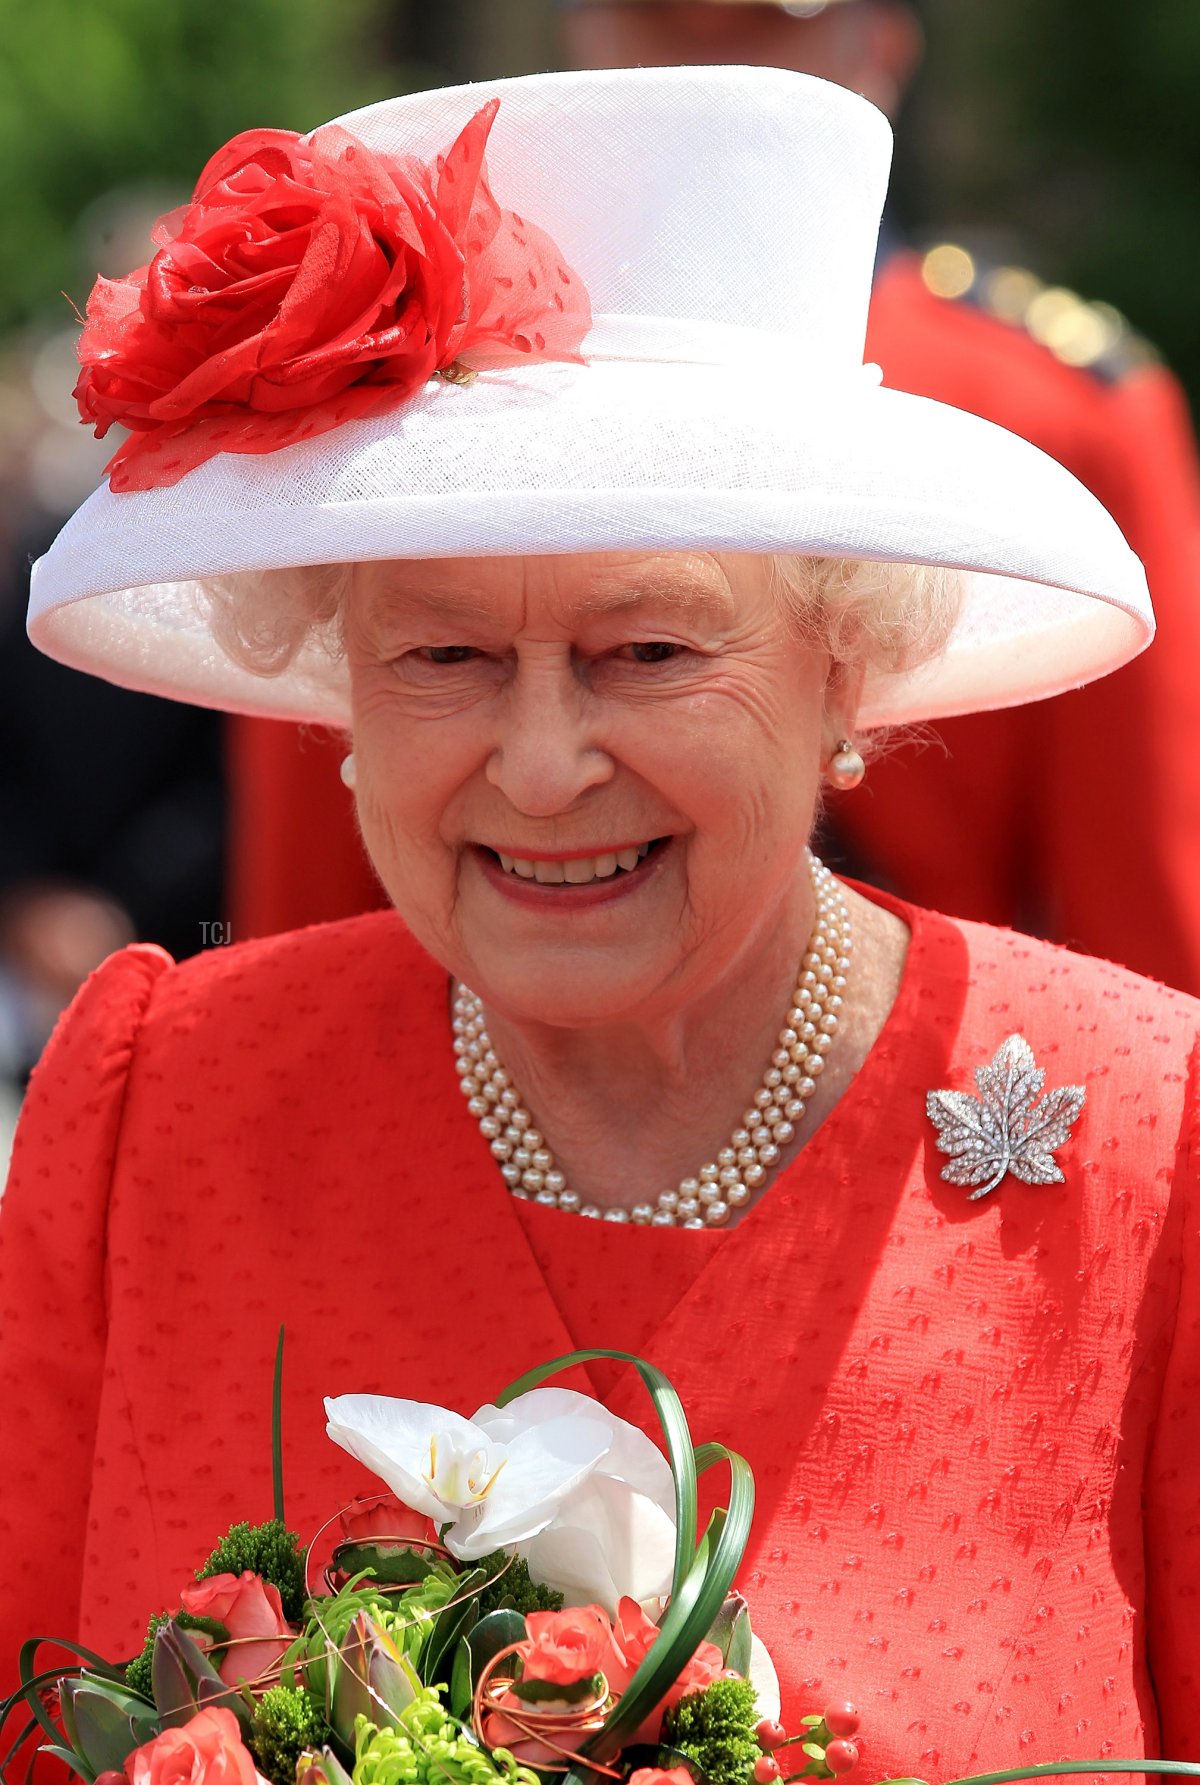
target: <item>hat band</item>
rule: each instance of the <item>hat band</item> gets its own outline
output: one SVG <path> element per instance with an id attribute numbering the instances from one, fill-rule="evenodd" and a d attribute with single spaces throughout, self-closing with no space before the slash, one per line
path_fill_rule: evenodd
<path id="1" fill-rule="evenodd" d="M 826 382 L 861 376 L 878 385 L 883 377 L 879 366 L 867 364 L 832 370 L 795 334 L 703 320 L 612 312 L 596 314 L 580 350 L 585 360 L 657 364 L 751 368 L 769 366 L 780 375 L 799 374 Z"/>

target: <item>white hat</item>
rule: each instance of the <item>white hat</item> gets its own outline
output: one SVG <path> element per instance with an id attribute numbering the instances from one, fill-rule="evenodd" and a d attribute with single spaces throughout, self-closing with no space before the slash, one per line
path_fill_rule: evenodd
<path id="1" fill-rule="evenodd" d="M 212 641 L 195 581 L 213 575 L 349 560 L 687 548 L 809 554 L 948 565 L 970 572 L 962 614 L 945 655 L 915 672 L 867 684 L 864 725 L 1002 706 L 1056 693 L 1115 669 L 1149 643 L 1154 624 L 1142 568 L 1103 507 L 1066 471 L 1023 440 L 962 411 L 883 387 L 862 361 L 871 276 L 892 143 L 887 120 L 864 100 L 814 78 L 773 69 L 691 67 L 543 75 L 403 96 L 339 121 L 375 154 L 432 164 L 487 100 L 500 101 L 486 151 L 496 202 L 541 227 L 587 288 L 594 322 L 578 363 L 524 361 L 483 371 L 469 386 L 432 379 L 396 405 L 267 453 L 218 452 L 169 486 L 117 494 L 102 485 L 67 524 L 33 573 L 29 634 L 50 655 L 125 685 L 234 710 L 337 723 L 349 716 L 345 667 L 314 648 L 273 679 L 232 663 Z"/>

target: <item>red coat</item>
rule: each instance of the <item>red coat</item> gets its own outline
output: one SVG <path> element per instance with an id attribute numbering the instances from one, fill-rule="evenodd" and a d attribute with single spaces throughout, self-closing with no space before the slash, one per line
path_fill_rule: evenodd
<path id="1" fill-rule="evenodd" d="M 909 1772 L 934 1781 L 1025 1760 L 1167 1752 L 1200 1759 L 1200 1496 L 1194 1448 L 1200 1353 L 1196 1003 L 1121 972 L 1023 939 L 906 911 L 915 933 L 897 1003 L 866 1064 L 841 1102 L 747 1219 L 726 1234 L 618 1228 L 513 1201 L 456 1089 L 445 978 L 388 914 L 209 954 L 179 966 L 149 946 L 118 954 L 85 986 L 33 1079 L 0 1221 L 0 1383 L 6 1438 L 0 1493 L 0 1655 L 31 1631 L 72 1632 L 106 1653 L 130 1652 L 228 1522 L 270 1513 L 269 1376 L 279 1321 L 288 1322 L 284 1432 L 289 1520 L 310 1534 L 365 1478 L 323 1435 L 322 1394 L 391 1391 L 472 1411 L 520 1370 L 580 1342 L 628 1346 L 652 1356 L 678 1383 L 698 1437 L 725 1440 L 753 1462 L 760 1504 L 742 1581 L 781 1672 L 790 1716 L 848 1696 L 865 1709 L 866 1778 Z M 1088 1103 L 1060 1157 L 1065 1183 L 1038 1189 L 1010 1179 L 980 1203 L 942 1181 L 924 1096 L 933 1087 L 973 1088 L 971 1071 L 1019 1028 L 1054 1085 L 1083 1083 Z M 637 1383 L 595 1374 L 614 1411 L 651 1423 Z"/>
<path id="2" fill-rule="evenodd" d="M 1027 333 L 968 301 L 946 301 L 929 292 L 916 257 L 902 253 L 889 261 L 875 290 L 867 352 L 884 367 L 885 383 L 974 411 L 1032 440 L 1096 492 L 1145 562 L 1160 623 L 1159 641 L 1132 665 L 1083 691 L 1035 705 L 938 724 L 938 741 L 904 748 L 873 764 L 865 787 L 836 803 L 833 820 L 857 872 L 920 903 L 981 920 L 1027 928 L 1200 994 L 1200 471 L 1185 401 L 1176 381 L 1159 365 L 1081 370 L 1065 365 Z M 276 722 L 240 720 L 233 733 L 232 927 L 239 940 L 351 914 L 385 903 L 357 836 L 350 799 L 337 777 L 338 749 Z"/>

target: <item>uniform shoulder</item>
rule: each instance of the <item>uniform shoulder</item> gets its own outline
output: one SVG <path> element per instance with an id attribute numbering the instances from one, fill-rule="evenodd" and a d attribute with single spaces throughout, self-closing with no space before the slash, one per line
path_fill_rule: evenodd
<path id="1" fill-rule="evenodd" d="M 1121 312 L 1107 302 L 1087 300 L 1067 287 L 1045 283 L 1033 270 L 1018 265 L 987 262 L 958 243 L 943 241 L 921 251 L 904 250 L 888 258 L 877 283 L 877 294 L 886 305 L 889 294 L 960 318 L 963 326 L 994 337 L 1006 335 L 1014 342 L 1022 340 L 1043 352 L 1048 362 L 1087 374 L 1102 384 L 1116 384 L 1140 369 L 1161 364 L 1161 357 L 1149 340 L 1137 333 Z"/>

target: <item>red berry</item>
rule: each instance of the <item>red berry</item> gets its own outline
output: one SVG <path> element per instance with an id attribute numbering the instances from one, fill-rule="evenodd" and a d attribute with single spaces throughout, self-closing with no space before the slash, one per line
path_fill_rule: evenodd
<path id="1" fill-rule="evenodd" d="M 827 1708 L 824 1713 L 824 1721 L 831 1735 L 835 1737 L 849 1737 L 854 1735 L 859 1728 L 860 1718 L 857 1709 L 852 1703 L 840 1701 Z"/>
<path id="2" fill-rule="evenodd" d="M 778 1762 L 770 1754 L 763 1754 L 756 1760 L 753 1772 L 753 1777 L 756 1785 L 773 1785 L 781 1776 L 781 1770 Z"/>
<path id="3" fill-rule="evenodd" d="M 855 1767 L 859 1758 L 857 1746 L 850 1740 L 838 1738 L 830 1742 L 825 1751 L 825 1761 L 833 1774 L 839 1776 L 847 1773 Z"/>
<path id="4" fill-rule="evenodd" d="M 781 1723 L 770 1719 L 763 1719 L 757 1724 L 755 1732 L 760 1746 L 764 1751 L 770 1752 L 788 1740 L 787 1731 Z"/>

